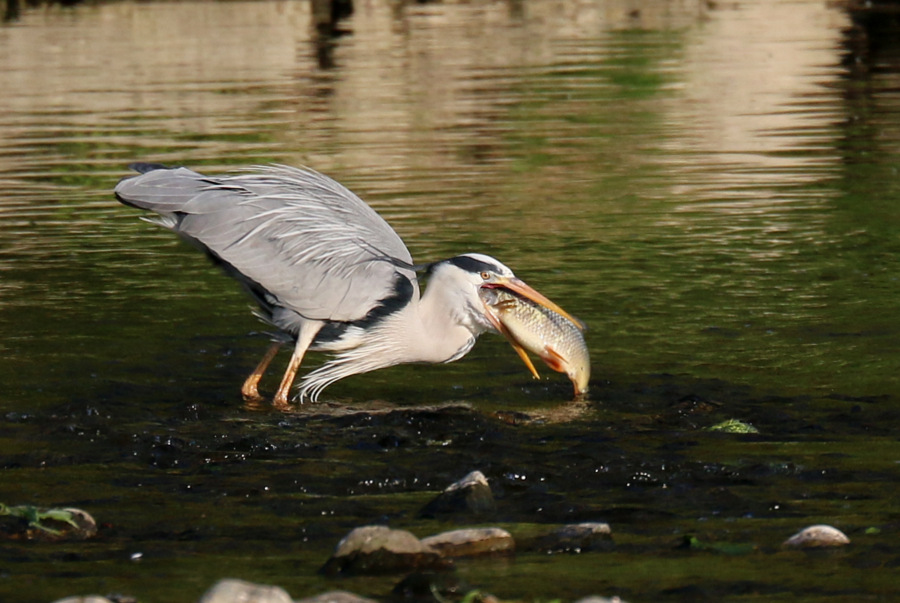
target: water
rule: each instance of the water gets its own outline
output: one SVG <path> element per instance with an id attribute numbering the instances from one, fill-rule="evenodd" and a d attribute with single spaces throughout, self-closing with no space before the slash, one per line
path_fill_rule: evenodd
<path id="1" fill-rule="evenodd" d="M 0 372 L 0 502 L 85 507 L 102 523 L 99 539 L 85 544 L 5 543 L 0 563 L 0 599 L 38 602 L 73 594 L 123 592 L 147 601 L 192 600 L 225 574 L 282 585 L 296 598 L 338 587 L 384 598 L 398 577 L 331 582 L 315 572 L 347 529 L 382 521 L 424 536 L 449 526 L 415 517 L 433 493 L 472 468 L 484 470 L 499 494 L 499 524 L 519 535 L 567 521 L 610 520 L 616 551 L 559 558 L 523 552 L 512 563 L 462 564 L 458 572 L 472 585 L 503 597 L 530 600 L 619 594 L 630 600 L 887 600 L 897 596 L 896 500 L 900 290 L 900 136 L 897 86 L 900 52 L 892 19 L 818 2 L 494 2 L 401 4 L 360 2 L 335 37 L 318 38 L 307 2 L 130 2 L 24 8 L 20 18 L 0 26 Z M 115 202 L 110 190 L 135 159 L 180 164 L 211 172 L 267 161 L 314 167 L 348 185 L 386 217 L 421 262 L 473 250 L 492 254 L 588 324 L 594 376 L 590 403 L 573 406 L 566 377 L 543 370 L 545 380 L 535 383 L 502 338 L 484 336 L 469 356 L 453 365 L 400 367 L 347 380 L 327 390 L 324 405 L 287 414 L 243 407 L 237 388 L 267 346 L 245 297 L 196 252 Z M 821 522 L 838 525 L 854 542 L 846 552 L 810 556 L 780 551 L 778 544 L 801 526 Z M 753 545 L 751 554 L 727 555 L 676 548 L 688 533 L 704 541 Z M 721 436 L 702 429 L 728 417 L 752 422 L 761 436 Z"/>

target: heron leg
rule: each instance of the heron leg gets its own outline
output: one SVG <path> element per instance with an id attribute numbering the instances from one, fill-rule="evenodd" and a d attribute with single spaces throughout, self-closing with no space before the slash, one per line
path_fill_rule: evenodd
<path id="1" fill-rule="evenodd" d="M 274 342 L 267 350 L 265 354 L 259 363 L 243 384 L 241 390 L 242 395 L 245 400 L 260 400 L 261 397 L 258 391 L 258 384 L 268 366 L 272 361 L 283 344 L 280 342 Z"/>
<path id="2" fill-rule="evenodd" d="M 302 362 L 304 356 L 306 352 L 324 323 L 320 322 L 308 322 L 304 326 L 299 332 L 293 353 L 280 385 L 273 400 L 273 405 L 277 407 L 285 407 L 289 405 L 289 393 L 297 372 Z"/>

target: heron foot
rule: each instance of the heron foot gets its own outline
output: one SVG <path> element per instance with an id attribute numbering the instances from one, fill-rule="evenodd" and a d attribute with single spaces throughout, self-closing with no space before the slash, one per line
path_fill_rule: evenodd
<path id="1" fill-rule="evenodd" d="M 281 346 L 281 342 L 274 342 L 267 350 L 265 354 L 257 366 L 244 382 L 241 389 L 242 396 L 247 403 L 258 403 L 263 401 L 263 397 L 259 394 L 258 385 L 265 371 L 276 355 Z"/>
<path id="2" fill-rule="evenodd" d="M 286 409 L 292 406 L 290 401 L 287 396 L 280 395 L 276 394 L 276 395 L 272 400 L 272 406 L 277 409 Z"/>
<path id="3" fill-rule="evenodd" d="M 250 379 L 248 379 L 241 388 L 241 392 L 243 399 L 247 402 L 257 402 L 263 400 L 263 398 L 259 393 L 256 382 L 250 384 Z"/>

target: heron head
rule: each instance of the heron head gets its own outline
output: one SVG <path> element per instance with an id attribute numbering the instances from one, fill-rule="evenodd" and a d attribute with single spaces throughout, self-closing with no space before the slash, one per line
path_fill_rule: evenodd
<path id="1" fill-rule="evenodd" d="M 510 268 L 491 256 L 477 253 L 467 253 L 437 263 L 429 267 L 433 279 L 440 273 L 440 278 L 449 280 L 452 284 L 452 290 L 464 298 L 464 305 L 483 328 L 503 332 L 496 315 L 483 301 L 479 295 L 480 290 L 486 288 L 504 288 L 533 301 L 579 324 L 580 322 L 545 296 L 517 277 Z"/>

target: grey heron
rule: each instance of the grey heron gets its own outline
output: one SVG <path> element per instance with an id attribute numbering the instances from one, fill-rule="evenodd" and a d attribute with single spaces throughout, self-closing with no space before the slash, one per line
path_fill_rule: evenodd
<path id="1" fill-rule="evenodd" d="M 151 221 L 170 229 L 205 252 L 212 260 L 243 285 L 259 306 L 258 315 L 280 333 L 241 388 L 247 400 L 261 399 L 257 385 L 282 344 L 293 341 L 293 354 L 272 402 L 278 406 L 286 406 L 294 378 L 307 351 L 325 351 L 335 356 L 303 378 L 298 398 L 316 401 L 324 388 L 342 378 L 402 363 L 442 363 L 454 361 L 468 353 L 481 333 L 496 330 L 478 293 L 480 288 L 506 288 L 565 316 L 564 310 L 518 278 L 508 267 L 488 255 L 469 253 L 417 267 L 400 237 L 377 212 L 341 184 L 315 171 L 278 165 L 262 166 L 218 176 L 207 176 L 185 168 L 138 162 L 129 166 L 139 174 L 122 179 L 115 188 L 116 197 L 124 204 L 157 213 Z M 427 275 L 427 285 L 421 294 L 417 272 Z"/>

